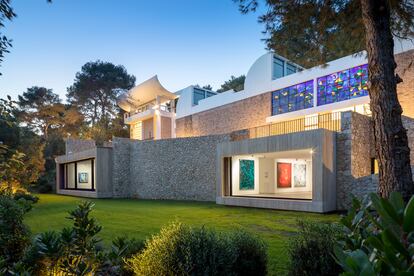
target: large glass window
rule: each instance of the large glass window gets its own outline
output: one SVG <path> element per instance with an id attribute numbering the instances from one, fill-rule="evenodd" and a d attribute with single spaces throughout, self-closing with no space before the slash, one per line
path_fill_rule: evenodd
<path id="1" fill-rule="evenodd" d="M 63 189 L 90 190 L 94 190 L 94 159 L 90 159 L 86 160 L 70 163 L 64 164 L 64 180 L 65 178 Z"/>
<path id="2" fill-rule="evenodd" d="M 294 64 L 287 63 L 286 70 L 286 72 L 287 70 L 286 75 L 288 75 L 296 73 L 296 66 L 292 65 Z"/>
<path id="3" fill-rule="evenodd" d="M 225 183 L 228 196 L 240 196 L 259 197 L 282 198 L 307 199 L 312 199 L 312 156 L 311 149 L 303 149 L 286 152 L 274 152 L 231 156 L 224 168 Z"/>
<path id="4" fill-rule="evenodd" d="M 276 115 L 284 113 L 308 108 L 313 107 L 313 80 L 306 82 L 272 92 L 272 115 Z"/>
<path id="5" fill-rule="evenodd" d="M 317 79 L 317 105 L 323 105 L 368 95 L 367 83 L 368 79 L 368 69 L 367 64 L 361 66 L 357 66 L 349 69 L 334 73 Z"/>
<path id="6" fill-rule="evenodd" d="M 199 101 L 203 99 L 205 99 L 205 91 L 200 89 L 194 88 L 193 93 L 193 103 L 194 105 L 198 105 Z"/>
<path id="7" fill-rule="evenodd" d="M 273 62 L 273 79 L 275 79 L 280 78 L 284 76 L 284 60 L 280 59 L 281 58 L 274 57 Z"/>

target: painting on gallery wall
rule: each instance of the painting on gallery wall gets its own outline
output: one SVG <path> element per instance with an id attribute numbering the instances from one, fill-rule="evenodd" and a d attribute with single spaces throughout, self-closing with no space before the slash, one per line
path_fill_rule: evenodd
<path id="1" fill-rule="evenodd" d="M 88 183 L 88 173 L 79 173 L 78 176 L 78 183 Z"/>
<path id="2" fill-rule="evenodd" d="M 280 188 L 290 188 L 292 185 L 292 164 L 290 163 L 285 163 L 277 162 L 277 187 Z"/>
<path id="3" fill-rule="evenodd" d="M 299 164 L 297 163 L 293 165 L 293 179 L 294 187 L 306 187 L 306 164 Z"/>
<path id="4" fill-rule="evenodd" d="M 254 190 L 254 173 L 255 175 L 254 168 L 254 160 L 247 160 L 241 159 L 239 162 L 240 166 L 239 177 L 240 181 L 239 188 L 241 190 Z"/>

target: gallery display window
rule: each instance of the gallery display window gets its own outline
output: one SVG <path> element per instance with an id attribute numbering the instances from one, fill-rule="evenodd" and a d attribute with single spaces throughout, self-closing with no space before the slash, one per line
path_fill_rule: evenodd
<path id="1" fill-rule="evenodd" d="M 62 163 L 63 169 L 63 179 L 62 188 L 70 190 L 91 190 L 91 191 L 95 190 L 95 159 L 88 159 L 86 160 L 79 161 L 63 164 Z"/>
<path id="2" fill-rule="evenodd" d="M 238 155 L 227 158 L 225 169 L 230 172 L 224 174 L 230 175 L 229 188 L 229 195 L 234 196 L 266 197 L 275 198 L 284 198 L 310 200 L 312 199 L 312 149 L 294 151 L 266 153 L 247 155 Z"/>

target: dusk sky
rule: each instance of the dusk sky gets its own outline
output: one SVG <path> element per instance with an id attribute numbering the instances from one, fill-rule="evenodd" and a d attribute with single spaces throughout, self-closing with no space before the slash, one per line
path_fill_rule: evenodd
<path id="1" fill-rule="evenodd" d="M 125 66 L 128 72 L 136 76 L 137 84 L 157 74 L 162 84 L 170 91 L 176 91 L 191 84 L 212 85 L 215 90 L 232 75 L 246 74 L 250 66 L 258 57 L 266 52 L 262 34 L 263 26 L 256 22 L 258 14 L 241 15 L 233 0 L 178 0 L 174 1 L 162 0 L 121 0 L 54 0 L 51 5 L 44 0 L 13 0 L 12 5 L 19 16 L 5 26 L 4 33 L 13 40 L 13 46 L 1 66 L 0 87 L 1 98 L 8 94 L 15 98 L 29 87 L 36 85 L 51 88 L 64 99 L 66 88 L 72 84 L 76 73 L 88 61 L 102 60 Z"/>

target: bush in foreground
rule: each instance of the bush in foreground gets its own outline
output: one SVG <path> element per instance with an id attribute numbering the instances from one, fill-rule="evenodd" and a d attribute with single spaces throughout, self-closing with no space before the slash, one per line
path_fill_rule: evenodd
<path id="1" fill-rule="evenodd" d="M 142 253 L 135 255 L 127 261 L 133 272 L 137 275 L 265 275 L 267 259 L 266 248 L 263 241 L 245 232 L 241 231 L 225 234 L 221 234 L 204 227 L 200 228 L 194 228 L 178 223 L 174 223 L 160 230 L 162 231 L 146 243 L 146 247 Z"/>
<path id="2" fill-rule="evenodd" d="M 381 198 L 376 194 L 372 194 L 362 202 L 356 199 L 353 200 L 353 205 L 347 216 L 343 217 L 341 221 L 346 234 L 335 249 L 335 255 L 339 263 L 345 271 L 344 275 L 414 275 L 414 195 L 406 205 L 399 193 L 393 192 L 388 199 Z"/>
<path id="3" fill-rule="evenodd" d="M 298 235 L 292 238 L 290 242 L 289 249 L 290 260 L 289 273 L 291 275 L 337 275 L 343 270 L 336 262 L 333 256 L 334 248 L 337 239 L 340 233 L 338 225 L 333 224 L 315 223 L 303 221 L 299 221 L 299 231 Z"/>

